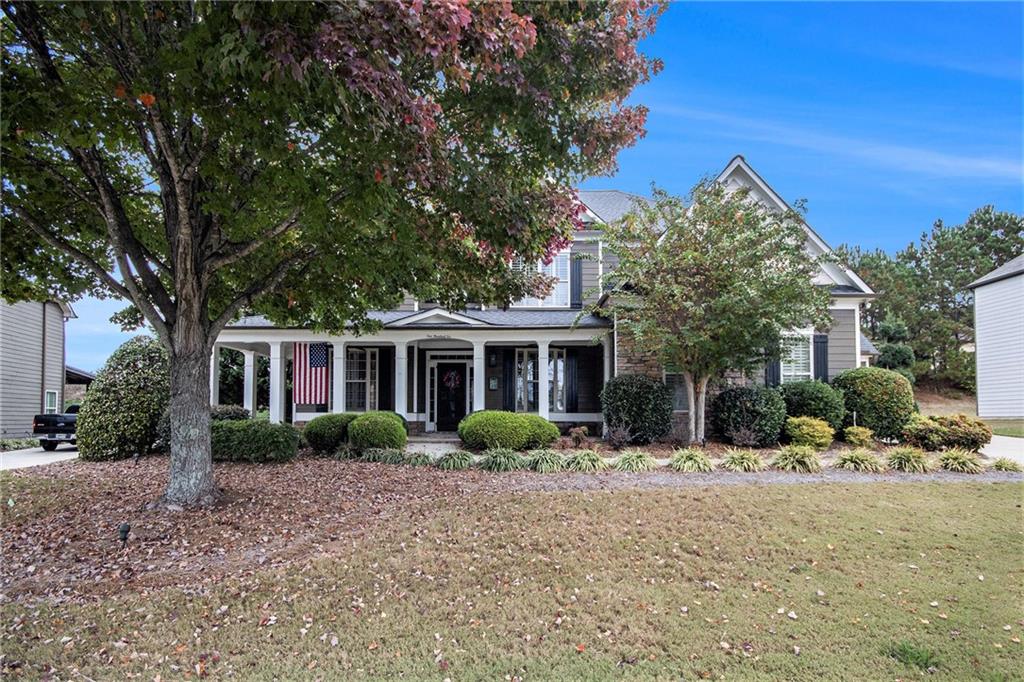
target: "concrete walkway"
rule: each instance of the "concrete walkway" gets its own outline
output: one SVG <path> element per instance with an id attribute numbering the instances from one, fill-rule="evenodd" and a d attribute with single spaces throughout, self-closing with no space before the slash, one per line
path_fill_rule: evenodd
<path id="1" fill-rule="evenodd" d="M 0 470 L 17 469 L 53 463 L 78 458 L 78 452 L 77 447 L 64 445 L 51 452 L 46 452 L 40 447 L 4 452 L 0 452 Z"/>
<path id="2" fill-rule="evenodd" d="M 1024 438 L 1020 438 L 1005 436 L 993 435 L 991 442 L 981 450 L 982 454 L 991 459 L 1001 458 L 1005 457 L 1024 465 Z"/>

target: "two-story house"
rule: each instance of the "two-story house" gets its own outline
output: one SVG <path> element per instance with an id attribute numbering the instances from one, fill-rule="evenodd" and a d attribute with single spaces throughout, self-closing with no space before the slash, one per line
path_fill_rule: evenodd
<path id="1" fill-rule="evenodd" d="M 290 400 L 292 420 L 301 424 L 322 413 L 393 410 L 408 418 L 411 432 L 452 431 L 466 414 L 479 409 L 499 409 L 537 413 L 560 425 L 586 424 L 601 427 L 600 393 L 606 379 L 620 373 L 643 373 L 663 379 L 675 390 L 675 410 L 683 415 L 688 409 L 682 383 L 664 372 L 655 358 L 636 353 L 607 318 L 580 314 L 585 305 L 601 301 L 603 276 L 615 266 L 614 257 L 604 249 L 602 226 L 622 218 L 641 197 L 612 190 L 578 192 L 585 209 L 584 226 L 570 246 L 541 269 L 558 280 L 551 294 L 543 299 L 524 299 L 503 310 L 484 307 L 449 312 L 408 298 L 398 309 L 372 313 L 382 326 L 378 332 L 361 335 L 327 335 L 302 329 L 278 328 L 259 316 L 245 317 L 224 329 L 214 351 L 227 346 L 245 354 L 244 405 L 251 410 L 255 404 L 255 354 L 270 356 L 270 420 L 283 421 Z M 824 264 L 815 282 L 832 290 L 832 325 L 826 330 L 796 330 L 788 356 L 766 369 L 764 379 L 768 384 L 812 378 L 828 379 L 860 363 L 859 305 L 874 293 L 857 275 L 840 265 Z M 717 180 L 729 186 L 750 188 L 752 198 L 782 210 L 787 205 L 739 155 L 729 163 Z M 807 225 L 807 249 L 814 254 L 828 253 L 831 248 Z M 301 366 L 289 396 L 285 391 L 288 362 Z M 211 384 L 216 402 L 216 362 Z"/>

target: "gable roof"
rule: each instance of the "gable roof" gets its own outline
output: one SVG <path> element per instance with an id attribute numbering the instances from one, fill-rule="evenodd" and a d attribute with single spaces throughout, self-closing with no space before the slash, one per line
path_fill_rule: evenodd
<path id="1" fill-rule="evenodd" d="M 581 202 L 593 213 L 605 223 L 611 223 L 619 220 L 632 210 L 636 202 L 651 203 L 650 198 L 618 190 L 579 190 L 578 195 Z"/>
<path id="2" fill-rule="evenodd" d="M 969 284 L 967 288 L 972 289 L 1024 273 L 1024 254 L 1021 254 L 999 267 Z"/>
<path id="3" fill-rule="evenodd" d="M 868 337 L 861 332 L 859 333 L 860 339 L 861 355 L 871 355 L 875 356 L 879 355 L 879 351 Z"/>
<path id="4" fill-rule="evenodd" d="M 735 155 L 715 180 L 729 186 L 731 180 L 734 185 L 746 186 L 752 191 L 752 195 L 755 199 L 774 204 L 780 210 L 792 210 L 788 203 L 754 170 L 742 155 Z M 841 264 L 826 263 L 822 267 L 823 272 L 836 286 L 851 287 L 861 295 L 872 296 L 874 292 L 855 272 Z M 805 221 L 800 221 L 810 241 L 822 254 L 830 254 L 834 251 L 815 230 Z"/>
<path id="5" fill-rule="evenodd" d="M 442 329 L 476 327 L 551 328 L 602 328 L 611 326 L 610 320 L 589 314 L 581 315 L 579 310 L 573 309 L 531 310 L 512 308 L 508 309 L 468 310 L 453 312 L 437 308 L 417 311 L 370 311 L 367 315 L 368 319 L 378 321 L 387 329 L 415 328 L 430 329 Z M 228 325 L 228 328 L 240 329 L 249 328 L 278 328 L 264 316 L 254 315 L 243 317 Z"/>

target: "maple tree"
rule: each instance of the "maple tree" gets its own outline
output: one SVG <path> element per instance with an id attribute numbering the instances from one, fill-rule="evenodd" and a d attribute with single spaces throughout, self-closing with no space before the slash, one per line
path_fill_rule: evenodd
<path id="1" fill-rule="evenodd" d="M 580 209 L 570 188 L 581 177 L 613 170 L 616 153 L 642 136 L 646 110 L 624 100 L 661 66 L 637 50 L 637 42 L 652 31 L 662 7 L 646 1 L 601 3 L 423 2 L 415 0 L 361 3 L 69 3 L 3 2 L 3 295 L 7 300 L 116 295 L 132 304 L 118 319 L 127 325 L 149 324 L 171 357 L 171 473 L 164 501 L 178 505 L 211 503 L 217 497 L 210 458 L 208 373 L 212 345 L 221 329 L 245 310 L 264 313 L 277 323 L 326 331 L 366 325 L 366 310 L 394 306 L 405 292 L 457 309 L 468 300 L 505 303 L 545 285 L 508 268 L 510 257 L 545 258 L 565 245 Z"/>

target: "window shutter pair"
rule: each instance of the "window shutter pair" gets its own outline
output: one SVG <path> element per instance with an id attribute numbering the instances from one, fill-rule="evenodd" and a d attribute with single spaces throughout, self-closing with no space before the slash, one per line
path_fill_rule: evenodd
<path id="1" fill-rule="evenodd" d="M 828 382 L 828 334 L 813 334 L 813 362 L 812 375 L 813 379 Z M 781 363 L 778 359 L 765 364 L 765 386 L 770 387 L 778 387 L 781 382 Z"/>

